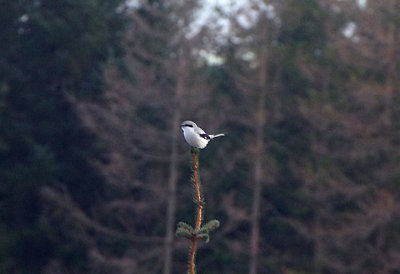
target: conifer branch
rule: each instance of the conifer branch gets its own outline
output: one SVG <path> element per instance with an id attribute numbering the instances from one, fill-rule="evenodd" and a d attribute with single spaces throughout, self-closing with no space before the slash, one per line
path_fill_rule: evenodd
<path id="1" fill-rule="evenodd" d="M 197 205 L 195 225 L 195 230 L 196 232 L 200 230 L 202 219 L 203 202 L 201 197 L 200 184 L 198 172 L 198 165 L 199 167 L 198 160 L 199 150 L 194 148 L 191 149 L 192 158 L 192 162 L 193 182 L 195 190 L 195 201 Z M 189 260 L 189 274 L 195 274 L 195 256 L 196 256 L 198 236 L 194 235 L 192 239 L 192 243 L 190 251 Z"/>
<path id="2" fill-rule="evenodd" d="M 192 154 L 192 163 L 193 181 L 195 189 L 195 201 L 197 205 L 196 219 L 195 226 L 196 231 L 200 230 L 201 225 L 203 218 L 202 219 L 203 201 L 201 195 L 200 186 L 200 182 L 198 172 L 198 167 L 199 165 L 198 160 L 199 150 L 197 149 L 193 149 L 191 150 Z"/>
<path id="3" fill-rule="evenodd" d="M 191 148 L 192 164 L 192 180 L 194 187 L 194 196 L 193 200 L 196 205 L 196 209 L 195 224 L 194 228 L 188 224 L 184 222 L 179 222 L 177 226 L 176 235 L 180 237 L 186 238 L 191 240 L 191 245 L 189 253 L 188 264 L 188 274 L 195 274 L 196 272 L 195 261 L 198 243 L 198 240 L 204 240 L 207 244 L 209 241 L 209 233 L 219 227 L 219 220 L 214 220 L 210 221 L 203 226 L 202 227 L 203 215 L 203 211 L 204 203 L 201 192 L 199 170 L 199 159 L 198 161 L 199 153 L 199 149 L 195 148 Z"/>

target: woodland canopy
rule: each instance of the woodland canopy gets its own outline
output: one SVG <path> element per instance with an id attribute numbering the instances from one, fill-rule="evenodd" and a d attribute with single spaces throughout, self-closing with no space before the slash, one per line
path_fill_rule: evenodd
<path id="1" fill-rule="evenodd" d="M 197 264 L 199 273 L 215 274 L 228 273 L 400 273 L 400 121 L 400 12 L 400 2 L 396 0 L 341 1 L 337 0 L 249 0 L 246 5 L 211 6 L 206 16 L 201 11 L 205 2 L 198 0 L 141 0 L 127 3 L 121 0 L 58 0 L 14 1 L 0 0 L 0 104 L 0 273 L 37 273 L 52 274 L 83 273 L 186 273 L 188 242 L 174 237 L 177 220 L 193 221 L 192 188 L 190 182 L 190 153 L 178 125 L 185 120 L 193 120 L 208 133 L 225 132 L 227 136 L 212 141 L 200 154 L 200 170 L 205 199 L 206 220 L 218 219 L 222 225 L 211 237 L 210 243 L 199 245 Z"/>

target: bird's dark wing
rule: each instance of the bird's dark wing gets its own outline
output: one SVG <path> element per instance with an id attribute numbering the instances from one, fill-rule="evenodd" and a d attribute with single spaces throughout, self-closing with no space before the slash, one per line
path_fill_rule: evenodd
<path id="1" fill-rule="evenodd" d="M 210 140 L 211 139 L 210 136 L 204 133 L 205 134 L 199 134 L 200 136 L 201 137 L 207 140 Z"/>

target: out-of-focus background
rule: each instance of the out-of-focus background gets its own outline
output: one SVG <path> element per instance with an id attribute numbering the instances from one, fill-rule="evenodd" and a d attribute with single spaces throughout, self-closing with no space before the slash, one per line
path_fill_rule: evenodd
<path id="1" fill-rule="evenodd" d="M 174 236 L 177 221 L 194 222 L 194 208 L 190 178 L 190 154 L 179 127 L 182 120 L 192 120 L 209 133 L 226 132 L 227 137 L 214 140 L 200 154 L 200 171 L 206 204 L 205 220 L 219 219 L 222 225 L 211 237 L 210 243 L 200 245 L 197 260 L 198 272 L 207 274 L 306 273 L 399 273 L 400 265 L 400 1 L 296 0 L 203 1 L 197 0 L 57 0 L 12 1 L 0 0 L 0 198 L 0 273 L 78 274 L 83 273 L 185 273 L 189 243 Z"/>

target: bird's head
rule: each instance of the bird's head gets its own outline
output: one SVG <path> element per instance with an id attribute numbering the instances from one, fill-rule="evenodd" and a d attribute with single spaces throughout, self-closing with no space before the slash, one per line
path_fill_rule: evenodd
<path id="1" fill-rule="evenodd" d="M 194 128 L 198 126 L 192 121 L 187 120 L 187 121 L 182 122 L 180 126 L 183 131 L 186 129 L 191 128 L 193 129 Z"/>

